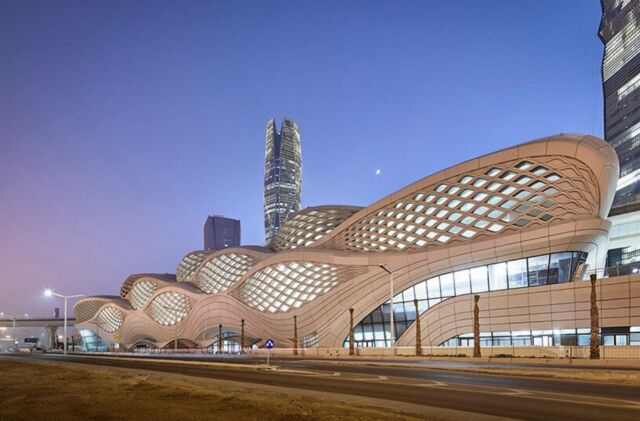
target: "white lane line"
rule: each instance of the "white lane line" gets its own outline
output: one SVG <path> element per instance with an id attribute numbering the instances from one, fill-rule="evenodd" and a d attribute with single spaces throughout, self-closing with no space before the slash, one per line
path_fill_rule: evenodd
<path id="1" fill-rule="evenodd" d="M 640 401 L 635 401 L 622 399 L 608 398 L 600 398 L 594 396 L 547 392 L 531 391 L 529 392 L 517 389 L 510 389 L 512 392 L 482 390 L 482 386 L 475 389 L 459 388 L 451 385 L 447 390 L 471 393 L 478 393 L 490 395 L 519 395 L 527 399 L 554 401 L 587 405 L 619 408 L 623 407 L 640 410 Z M 426 384 L 418 385 L 424 387 L 434 386 Z"/>
<path id="2" fill-rule="evenodd" d="M 446 387 L 448 386 L 446 383 L 439 381 L 432 380 L 433 383 L 423 384 L 418 384 L 415 386 L 426 387 Z"/>
<path id="3" fill-rule="evenodd" d="M 322 372 L 316 372 L 312 374 L 317 377 L 337 377 L 341 376 L 341 373 L 339 372 L 328 373 Z"/>
<path id="4" fill-rule="evenodd" d="M 411 386 L 428 387 L 448 387 L 448 391 L 455 391 L 471 393 L 478 393 L 490 395 L 518 395 L 526 399 L 546 400 L 550 401 L 567 402 L 596 406 L 613 407 L 622 407 L 640 410 L 640 401 L 636 401 L 611 398 L 601 398 L 593 396 L 562 393 L 545 392 L 532 390 L 533 391 L 527 391 L 519 389 L 505 389 L 511 392 L 504 392 L 504 388 L 491 391 L 485 386 L 480 386 L 473 388 L 461 388 L 435 380 L 433 384 L 411 384 Z M 391 382 L 390 384 L 395 384 L 405 386 L 409 385 L 405 383 Z M 364 381 L 366 379 L 357 379 Z"/>
<path id="5" fill-rule="evenodd" d="M 509 392 L 503 392 L 500 394 L 509 395 L 533 395 L 531 394 L 533 393 L 518 389 L 507 389 L 511 391 Z"/>
<path id="6" fill-rule="evenodd" d="M 342 378 L 346 380 L 361 381 L 387 381 L 388 379 L 388 377 L 380 375 L 379 375 L 375 377 L 377 378 L 358 378 L 354 379 L 350 378 Z"/>
<path id="7" fill-rule="evenodd" d="M 283 374 L 294 374 L 309 375 L 313 375 L 317 374 L 317 373 L 310 371 L 301 370 L 291 369 L 278 368 L 274 366 L 275 367 L 271 370 L 278 373 Z"/>

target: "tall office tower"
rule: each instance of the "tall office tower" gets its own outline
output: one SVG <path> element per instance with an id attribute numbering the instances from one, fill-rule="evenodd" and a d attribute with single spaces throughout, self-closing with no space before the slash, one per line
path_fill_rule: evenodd
<path id="1" fill-rule="evenodd" d="M 241 243 L 241 226 L 239 220 L 228 218 L 221 216 L 216 215 L 212 216 L 208 216 L 204 225 L 204 250 L 219 250 L 231 247 L 238 247 Z"/>
<path id="2" fill-rule="evenodd" d="M 640 0 L 601 0 L 603 16 L 600 23 L 599 36 L 604 45 L 604 54 L 602 64 L 604 103 L 605 140 L 615 148 L 620 164 L 620 176 L 612 209 L 609 218 L 612 224 L 609 234 L 609 247 L 606 266 L 637 265 L 640 260 L 640 205 Z"/>
<path id="3" fill-rule="evenodd" d="M 600 25 L 599 36 L 605 47 L 602 66 L 605 126 L 605 140 L 611 144 L 617 152 L 620 163 L 620 175 L 612 211 L 612 215 L 633 211 L 640 207 L 640 4 L 640 0 L 601 0 L 603 14 Z"/>
<path id="4" fill-rule="evenodd" d="M 277 131 L 275 119 L 271 119 L 267 124 L 266 137 L 264 186 L 265 242 L 270 243 L 280 227 L 290 215 L 300 210 L 301 206 L 301 192 L 302 170 L 300 136 L 297 124 L 292 120 L 285 118 L 282 123 L 281 132 Z"/>

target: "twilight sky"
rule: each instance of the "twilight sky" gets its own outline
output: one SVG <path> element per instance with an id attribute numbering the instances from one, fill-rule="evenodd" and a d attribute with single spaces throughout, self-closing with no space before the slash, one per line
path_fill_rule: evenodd
<path id="1" fill-rule="evenodd" d="M 539 137 L 562 132 L 602 133 L 602 98 L 600 80 L 601 44 L 596 35 L 601 11 L 598 0 L 476 1 L 324 1 L 320 2 L 232 1 L 221 2 L 105 1 L 80 2 L 4 0 L 0 2 L 0 312 L 48 315 L 60 302 L 41 296 L 45 285 L 65 294 L 116 294 L 129 273 L 173 273 L 183 254 L 202 247 L 202 226 L 207 215 L 213 213 L 241 219 L 244 244 L 263 244 L 262 194 L 265 126 L 268 118 L 288 116 L 300 125 L 303 155 L 303 207 L 322 204 L 368 204 L 424 176 L 466 159 Z"/>

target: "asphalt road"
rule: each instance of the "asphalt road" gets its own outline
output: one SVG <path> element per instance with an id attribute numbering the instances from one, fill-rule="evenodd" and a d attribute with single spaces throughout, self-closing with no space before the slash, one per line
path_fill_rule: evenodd
<path id="1" fill-rule="evenodd" d="M 267 370 L 246 366 L 223 364 L 189 364 L 145 358 L 110 358 L 91 356 L 65 356 L 50 354 L 19 357 L 43 360 L 121 367 L 251 383 L 369 397 L 520 419 L 535 420 L 566 419 L 595 420 L 636 420 L 640 419 L 640 387 L 621 385 L 467 373 L 455 371 L 376 366 L 336 365 L 310 360 L 276 360 L 277 370 Z"/>

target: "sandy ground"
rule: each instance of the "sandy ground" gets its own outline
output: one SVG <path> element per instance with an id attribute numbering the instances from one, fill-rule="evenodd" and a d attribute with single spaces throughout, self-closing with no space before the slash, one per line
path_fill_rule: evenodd
<path id="1" fill-rule="evenodd" d="M 291 420 L 399 420 L 430 419 L 428 417 L 396 412 L 392 410 L 286 393 L 273 393 L 257 387 L 230 384 L 223 382 L 190 380 L 186 377 L 99 368 L 84 366 L 71 366 L 52 363 L 10 360 L 0 360 L 0 420 L 173 420 Z"/>

